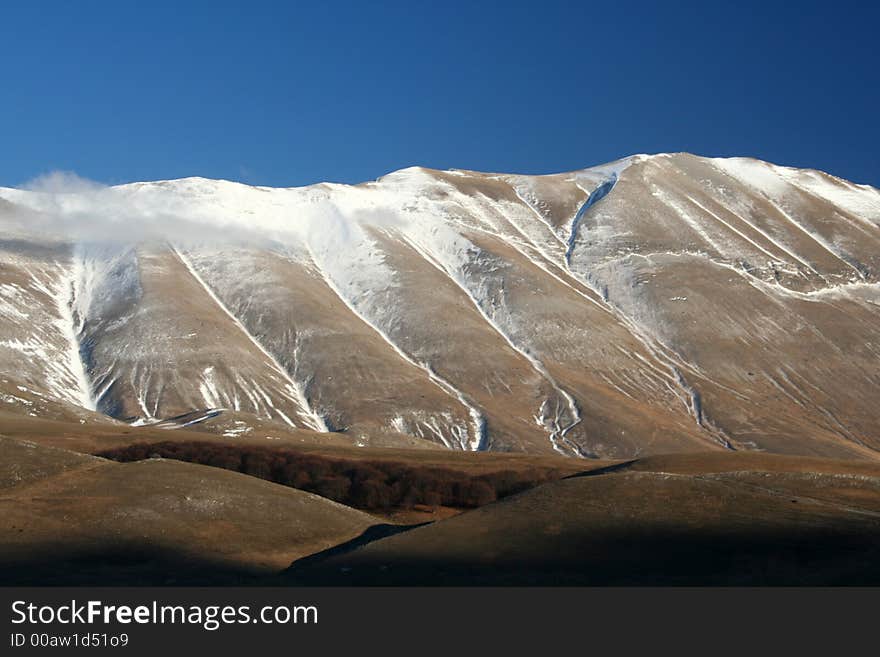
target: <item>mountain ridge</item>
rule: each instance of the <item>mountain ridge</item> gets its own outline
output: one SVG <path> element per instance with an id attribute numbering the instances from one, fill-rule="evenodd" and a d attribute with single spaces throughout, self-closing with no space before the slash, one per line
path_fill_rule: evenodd
<path id="1" fill-rule="evenodd" d="M 407 436 L 450 448 L 481 448 L 619 458 L 692 449 L 764 449 L 786 453 L 874 458 L 880 439 L 871 407 L 879 383 L 874 370 L 880 248 L 880 192 L 820 172 L 780 167 L 749 158 L 702 158 L 688 154 L 635 155 L 608 164 L 561 174 L 533 176 L 410 167 L 358 185 L 327 183 L 295 188 L 268 188 L 193 177 L 52 194 L 0 188 L 0 221 L 11 238 L 3 241 L 0 362 L 13 363 L 22 353 L 39 359 L 68 358 L 1 381 L 21 412 L 71 414 L 72 389 L 78 353 L 99 411 L 118 420 L 144 424 L 197 412 L 209 427 L 219 410 L 251 427 L 251 416 L 280 427 L 327 427 L 368 445 L 378 434 Z M 46 315 L 37 334 L 21 315 Z"/>
<path id="2" fill-rule="evenodd" d="M 389 176 L 410 171 L 421 171 L 431 173 L 453 173 L 491 177 L 518 176 L 537 178 L 560 176 L 576 173 L 610 165 L 627 160 L 682 156 L 699 158 L 711 161 L 737 160 L 768 164 L 778 169 L 822 175 L 850 186 L 880 192 L 880 188 L 868 183 L 858 183 L 816 167 L 802 167 L 779 164 L 751 156 L 705 156 L 689 151 L 664 151 L 653 153 L 635 153 L 602 163 L 574 169 L 541 173 L 487 171 L 454 167 L 445 169 L 415 164 L 392 170 L 373 179 L 350 183 L 328 180 L 322 180 L 302 185 L 282 186 L 253 184 L 228 178 L 215 178 L 199 175 L 190 175 L 177 178 L 163 178 L 152 180 L 135 180 L 123 183 L 105 184 L 79 178 L 76 174 L 71 174 L 74 181 L 79 180 L 94 189 L 119 188 L 142 185 L 161 184 L 189 181 L 225 183 L 258 189 L 273 190 L 300 190 L 325 185 L 331 186 L 356 187 L 378 182 Z M 39 191 L 43 181 L 48 176 L 38 176 L 35 180 L 16 186 L 0 186 L 1 192 Z M 57 187 L 66 187 L 62 181 Z M 77 184 L 73 182 L 69 185 L 74 188 Z"/>

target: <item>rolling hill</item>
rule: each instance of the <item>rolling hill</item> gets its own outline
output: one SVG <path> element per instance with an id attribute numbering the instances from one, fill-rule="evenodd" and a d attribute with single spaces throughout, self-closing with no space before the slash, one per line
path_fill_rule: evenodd
<path id="1" fill-rule="evenodd" d="M 543 586 L 602 585 L 876 585 L 880 580 L 880 466 L 823 459 L 761 455 L 744 459 L 734 454 L 720 454 L 704 459 L 690 455 L 647 459 L 596 470 L 547 484 L 473 511 L 349 549 L 335 548 L 322 557 L 310 557 L 293 564 L 281 580 L 296 585 L 539 585 Z"/>

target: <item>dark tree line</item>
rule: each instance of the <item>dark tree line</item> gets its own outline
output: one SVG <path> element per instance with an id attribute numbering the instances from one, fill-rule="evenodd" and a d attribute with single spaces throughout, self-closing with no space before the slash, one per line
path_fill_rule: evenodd
<path id="1" fill-rule="evenodd" d="M 481 506 L 563 475 L 560 471 L 549 468 L 531 468 L 475 474 L 455 470 L 394 461 L 346 459 L 301 452 L 292 449 L 249 445 L 226 445 L 209 442 L 178 442 L 143 443 L 99 452 L 98 456 L 124 462 L 160 457 L 228 469 L 313 493 L 353 507 L 371 510 L 410 508 L 416 505 L 470 508 Z"/>

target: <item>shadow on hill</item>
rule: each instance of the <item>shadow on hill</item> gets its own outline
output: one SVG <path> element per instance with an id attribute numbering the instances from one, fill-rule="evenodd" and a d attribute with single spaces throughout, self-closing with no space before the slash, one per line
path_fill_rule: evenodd
<path id="1" fill-rule="evenodd" d="M 59 551 L 55 557 L 42 553 L 25 560 L 0 561 L 0 586 L 254 586 L 275 584 L 274 575 L 219 561 L 194 557 L 158 547 L 130 545 L 100 549 Z M 329 558 L 346 554 L 374 541 L 401 533 L 429 523 L 421 523 L 413 525 L 376 524 L 370 527 L 357 537 L 294 562 L 299 567 L 314 567 Z"/>
<path id="2" fill-rule="evenodd" d="M 382 524 L 374 525 L 368 528 L 360 535 L 350 540 L 317 553 L 304 557 L 292 563 L 287 572 L 301 569 L 306 570 L 317 566 L 328 559 L 346 554 L 375 541 L 432 523 L 428 522 L 411 525 L 404 525 Z"/>
<path id="3" fill-rule="evenodd" d="M 636 463 L 638 462 L 638 459 L 633 459 L 607 466 L 579 472 L 563 477 L 563 479 L 571 479 L 604 475 L 619 472 L 627 470 Z"/>
<path id="4" fill-rule="evenodd" d="M 70 551 L 53 558 L 40 554 L 26 560 L 4 561 L 0 564 L 0 585 L 7 586 L 238 586 L 259 585 L 265 576 L 235 565 L 182 555 L 173 551 L 152 547 L 131 547 Z"/>
<path id="5" fill-rule="evenodd" d="M 880 532 L 868 533 L 851 532 L 801 531 L 795 536 L 780 532 L 756 532 L 734 535 L 729 532 L 690 534 L 686 530 L 654 532 L 583 533 L 567 537 L 567 545 L 552 544 L 545 554 L 528 553 L 519 546 L 476 546 L 468 557 L 446 557 L 443 543 L 425 535 L 423 545 L 430 545 L 433 554 L 419 557 L 389 542 L 420 526 L 375 525 L 354 539 L 294 562 L 286 571 L 277 575 L 261 574 L 236 565 L 191 557 L 152 547 L 128 547 L 65 553 L 54 560 L 41 555 L 0 565 L 0 586 L 499 586 L 824 586 L 880 586 Z"/>
<path id="6" fill-rule="evenodd" d="M 425 534 L 423 543 L 436 548 L 436 557 L 409 556 L 405 547 L 379 541 L 366 550 L 357 550 L 309 564 L 298 561 L 276 579 L 279 584 L 316 586 L 682 586 L 880 585 L 880 533 L 801 531 L 794 535 L 775 531 L 744 533 L 690 533 L 684 529 L 675 531 L 607 533 L 600 535 L 585 533 L 567 538 L 570 544 L 536 555 L 534 550 L 522 549 L 522 544 L 475 547 L 472 558 L 444 556 L 444 545 Z M 551 548 L 560 547 L 557 540 Z"/>

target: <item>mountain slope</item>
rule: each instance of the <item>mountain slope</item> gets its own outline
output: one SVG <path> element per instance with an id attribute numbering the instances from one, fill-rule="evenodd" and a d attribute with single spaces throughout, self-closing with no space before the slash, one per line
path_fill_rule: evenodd
<path id="1" fill-rule="evenodd" d="M 880 191 L 822 174 L 739 158 L 726 160 L 674 154 L 631 158 L 569 174 L 526 176 L 410 168 L 358 186 L 322 184 L 304 188 L 269 189 L 198 178 L 54 193 L 0 189 L 0 217 L 7 233 L 0 272 L 3 389 L 7 410 L 101 421 L 89 408 L 124 422 L 186 424 L 224 413 L 284 427 L 339 431 L 354 443 L 420 438 L 448 448 L 509 450 L 611 458 L 701 450 L 766 450 L 789 454 L 875 458 L 880 439 L 876 417 L 880 243 Z M 24 354 L 33 362 L 14 367 Z"/>

